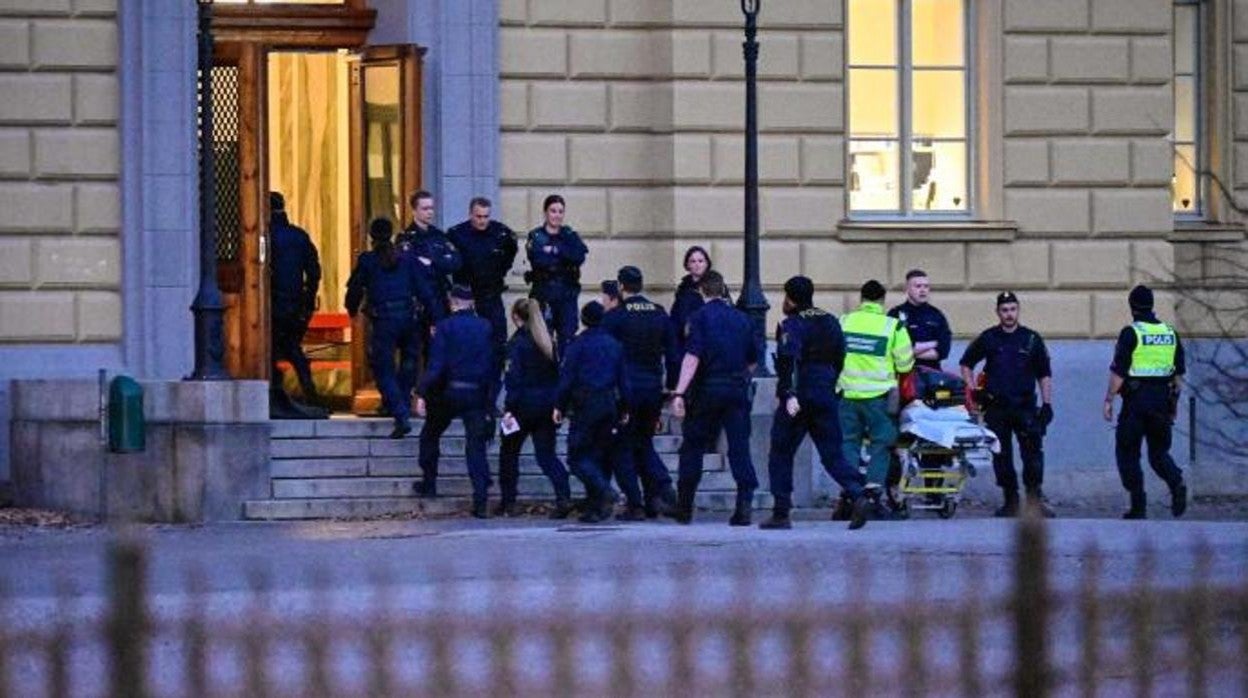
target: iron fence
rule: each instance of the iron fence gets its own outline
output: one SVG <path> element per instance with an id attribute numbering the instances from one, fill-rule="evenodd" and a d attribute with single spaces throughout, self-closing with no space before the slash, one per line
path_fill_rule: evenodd
<path id="1" fill-rule="evenodd" d="M 469 584 L 453 570 L 434 570 L 419 584 L 378 575 L 363 589 L 333 589 L 324 574 L 298 594 L 278 587 L 257 570 L 244 590 L 208 592 L 203 573 L 191 572 L 178 595 L 149 593 L 146 549 L 122 541 L 111 548 L 108 594 L 94 606 L 63 588 L 41 622 L 21 622 L 11 604 L 0 606 L 0 697 L 95 695 L 123 696 L 558 695 L 660 696 L 665 695 L 794 696 L 841 695 L 1248 696 L 1248 583 L 1211 581 L 1209 549 L 1195 545 L 1195 572 L 1190 580 L 1158 579 L 1153 553 L 1143 548 L 1130 583 L 1103 583 L 1103 556 L 1091 547 L 1082 554 L 1078 584 L 1052 585 L 1043 523 L 1029 521 L 1019 525 L 1008 580 L 987 580 L 984 561 L 970 557 L 957 580 L 933 576 L 923 556 L 906 556 L 901 571 L 873 569 L 873 560 L 860 554 L 845 560 L 835 590 L 825 568 L 830 550 L 811 551 L 780 567 L 744 558 L 716 570 L 685 563 L 650 567 L 635 563 L 609 570 L 568 569 L 537 574 L 495 561 L 468 562 L 492 567 L 483 584 Z"/>

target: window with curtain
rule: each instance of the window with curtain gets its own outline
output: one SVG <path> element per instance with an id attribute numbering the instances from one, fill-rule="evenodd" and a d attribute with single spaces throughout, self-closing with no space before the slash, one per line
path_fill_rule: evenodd
<path id="1" fill-rule="evenodd" d="M 912 217 L 965 214 L 971 211 L 968 126 L 970 122 L 966 0 L 848 0 L 847 34 L 849 214 Z"/>
<path id="2" fill-rule="evenodd" d="M 1201 110 L 1200 7 L 1197 0 L 1178 0 L 1174 6 L 1173 70 L 1174 74 L 1174 171 L 1172 183 L 1172 208 L 1177 216 L 1189 215 L 1197 216 L 1202 213 L 1202 200 L 1199 173 L 1202 167 L 1201 128 Z"/>

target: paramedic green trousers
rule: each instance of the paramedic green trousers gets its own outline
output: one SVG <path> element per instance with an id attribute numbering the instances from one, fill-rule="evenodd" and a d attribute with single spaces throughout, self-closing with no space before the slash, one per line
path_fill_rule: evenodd
<path id="1" fill-rule="evenodd" d="M 864 439 L 869 441 L 869 460 L 867 472 L 867 486 L 884 486 L 889 468 L 889 451 L 897 439 L 898 433 L 892 416 L 888 413 L 886 394 L 875 398 L 863 399 L 843 399 L 840 408 L 840 422 L 843 435 L 843 451 L 846 462 L 852 465 L 860 462 L 861 447 Z"/>

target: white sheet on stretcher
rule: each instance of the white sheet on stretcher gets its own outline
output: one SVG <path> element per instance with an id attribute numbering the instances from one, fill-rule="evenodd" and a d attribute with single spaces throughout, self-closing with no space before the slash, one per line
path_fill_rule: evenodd
<path id="1" fill-rule="evenodd" d="M 992 431 L 976 423 L 970 416 L 965 407 L 957 406 L 934 409 L 919 401 L 915 401 L 903 408 L 900 417 L 900 430 L 904 433 L 909 433 L 947 448 L 953 448 L 957 437 L 982 437 L 993 453 L 998 453 L 1000 449 L 999 440 Z"/>

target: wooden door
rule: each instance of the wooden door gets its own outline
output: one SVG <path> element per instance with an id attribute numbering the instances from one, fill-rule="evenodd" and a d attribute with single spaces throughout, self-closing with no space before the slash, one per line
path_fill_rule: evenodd
<path id="1" fill-rule="evenodd" d="M 421 58 L 424 50 L 414 45 L 369 46 L 355 56 L 351 68 L 351 141 L 350 145 L 352 258 L 369 248 L 368 227 L 371 220 L 380 217 L 389 218 L 398 232 L 410 221 L 409 195 L 421 187 L 422 142 L 421 137 Z M 367 319 L 357 315 L 352 328 L 352 410 L 358 414 L 374 412 L 381 402 L 367 361 L 368 335 Z"/>

